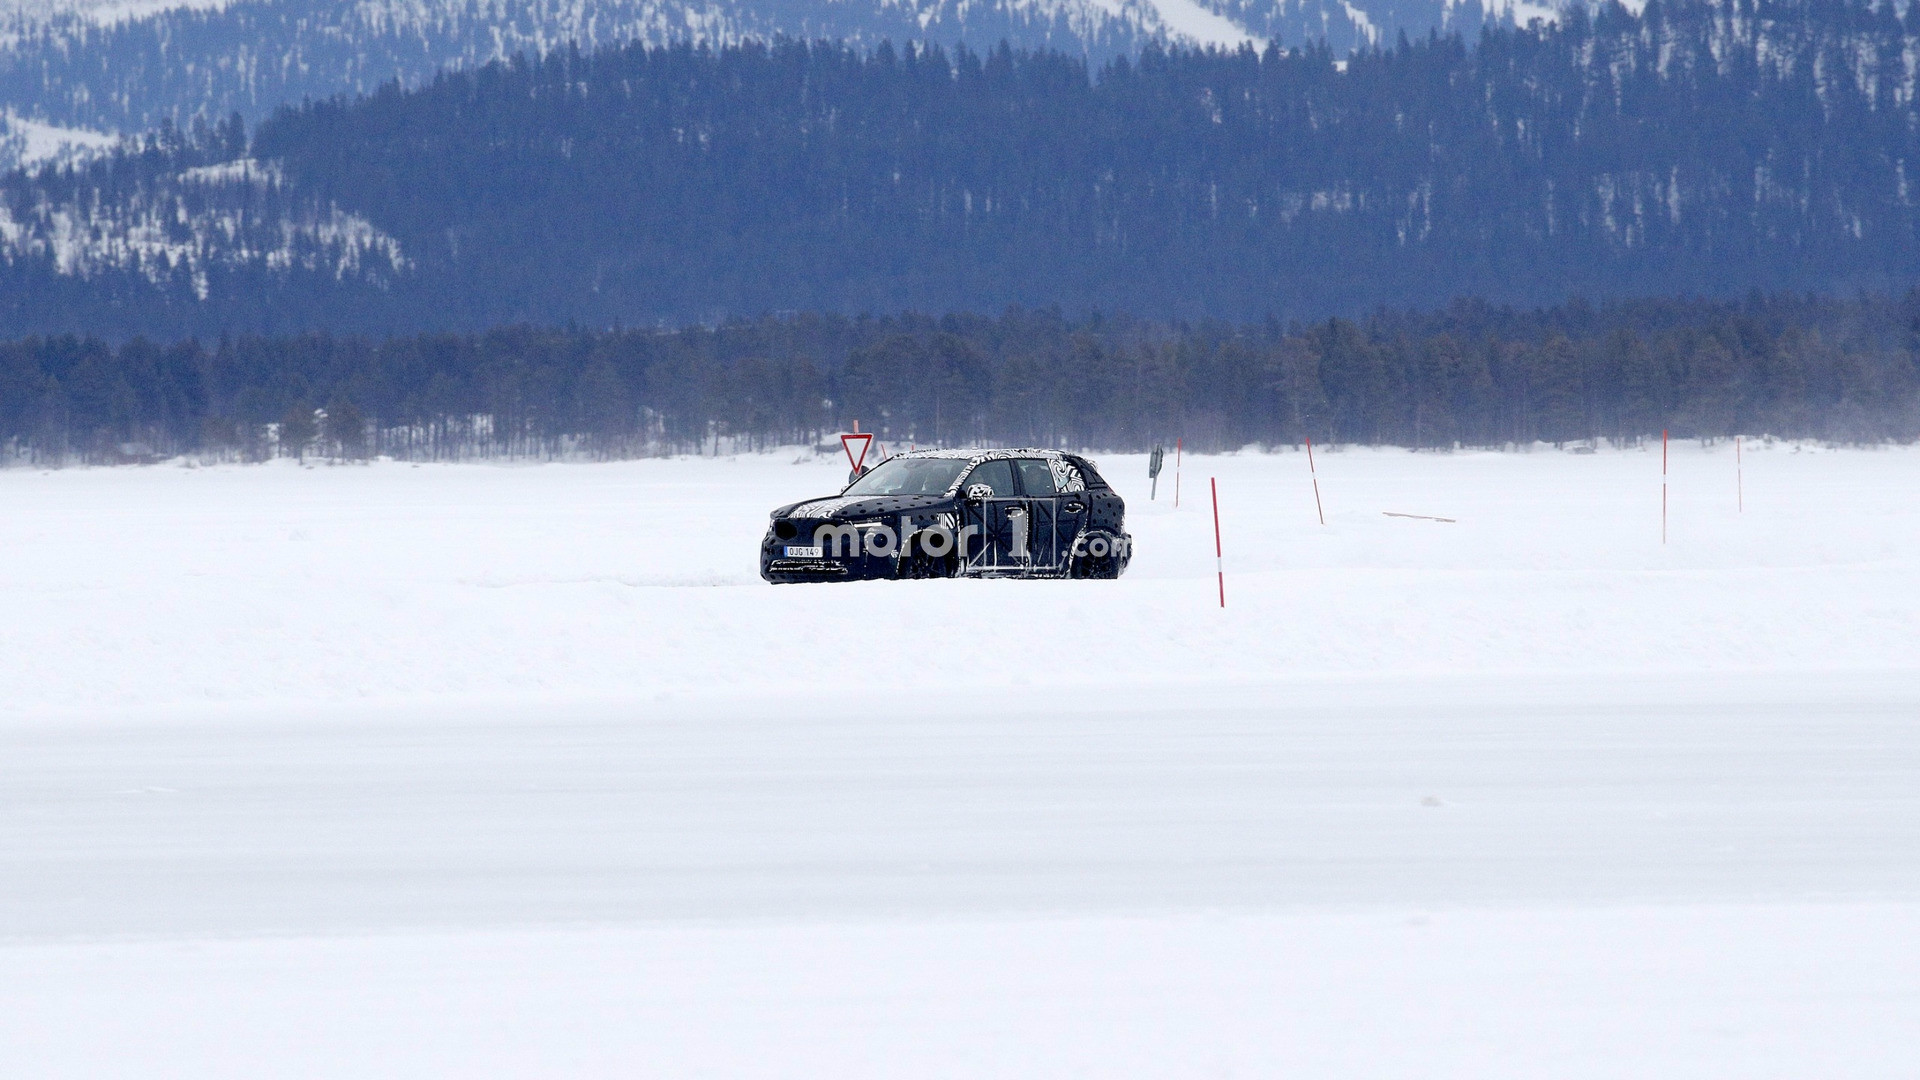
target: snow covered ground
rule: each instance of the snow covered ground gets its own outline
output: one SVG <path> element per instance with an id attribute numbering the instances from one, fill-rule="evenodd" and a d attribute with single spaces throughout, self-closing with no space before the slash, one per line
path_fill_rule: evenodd
<path id="1" fill-rule="evenodd" d="M 1129 500 L 1138 556 L 1118 583 L 927 582 L 771 587 L 753 564 L 769 507 L 834 488 L 845 464 L 800 454 L 589 465 L 148 468 L 0 474 L 0 1076 L 129 1076 L 1912 1076 L 1920 1003 L 1920 451 L 1747 445 L 1744 512 L 1737 510 L 1732 446 L 1681 445 L 1673 453 L 1669 544 L 1660 544 L 1660 452 L 1437 454 L 1351 450 L 1318 457 L 1328 524 L 1318 525 L 1303 454 L 1188 458 L 1174 511 L 1171 468 L 1150 503 L 1141 458 L 1100 459 Z M 1229 607 L 1217 608 L 1206 479 L 1220 479 Z"/>
<path id="2" fill-rule="evenodd" d="M 20 167 L 33 167 L 51 164 L 73 164 L 109 150 L 119 141 L 117 135 L 85 129 L 61 127 L 17 115 L 10 109 L 0 109 L 0 173 Z M 11 248 L 17 244 L 19 227 L 11 218 L 10 210 L 0 213 L 0 245 Z"/>

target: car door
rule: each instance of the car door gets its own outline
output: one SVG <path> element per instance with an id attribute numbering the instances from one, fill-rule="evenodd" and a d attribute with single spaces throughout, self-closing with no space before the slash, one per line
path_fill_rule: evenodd
<path id="1" fill-rule="evenodd" d="M 1027 509 L 1030 526 L 1029 545 L 1029 566 L 1036 571 L 1057 572 L 1065 566 L 1071 545 L 1085 517 L 1085 499 L 1058 492 L 1052 464 L 1046 458 L 1015 459 L 1015 470 L 1021 486 L 1021 498 Z"/>
<path id="2" fill-rule="evenodd" d="M 1022 554 L 1027 549 L 1030 535 L 1027 509 L 1017 490 L 1012 462 L 1002 459 L 983 462 L 975 467 L 960 484 L 962 534 L 966 536 L 969 526 L 973 530 L 963 552 L 967 573 L 1000 574 L 1023 571 L 1031 564 Z"/>

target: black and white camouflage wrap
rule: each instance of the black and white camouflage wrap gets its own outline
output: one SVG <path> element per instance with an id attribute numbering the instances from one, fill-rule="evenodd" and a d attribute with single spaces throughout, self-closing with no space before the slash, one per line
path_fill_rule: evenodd
<path id="1" fill-rule="evenodd" d="M 1124 528 L 1124 502 L 1100 477 L 1091 460 L 1059 450 L 1028 447 L 917 450 L 891 456 L 873 467 L 901 459 L 941 459 L 965 463 L 946 490 L 937 494 L 891 495 L 840 495 L 805 500 L 777 509 L 762 543 L 762 574 L 770 581 L 837 580 L 935 576 L 1114 577 L 1124 570 L 1130 543 Z M 930 526 L 958 534 L 973 509 L 961 496 L 976 467 L 985 462 L 1014 459 L 1046 461 L 1054 492 L 1015 496 L 1012 500 L 1053 501 L 1052 509 L 1032 506 L 1008 512 L 1025 515 L 1042 509 L 1044 516 L 1028 519 L 1060 523 L 1062 514 L 1073 515 L 1078 522 L 1070 533 L 1052 532 L 1044 550 L 1054 553 L 1045 559 L 1018 556 L 1012 563 L 996 557 L 988 562 L 957 562 L 941 568 L 927 565 L 925 555 L 912 559 L 880 549 L 852 557 L 788 554 L 789 546 L 809 547 L 808 541 L 823 529 L 852 527 L 864 530 L 884 526 L 905 535 Z M 1097 537 L 1121 553 L 1097 565 L 1088 563 L 1077 541 Z"/>

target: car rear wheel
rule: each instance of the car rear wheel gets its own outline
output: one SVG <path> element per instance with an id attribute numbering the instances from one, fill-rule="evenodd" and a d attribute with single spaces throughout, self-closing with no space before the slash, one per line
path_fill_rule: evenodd
<path id="1" fill-rule="evenodd" d="M 1120 545 L 1110 534 L 1095 531 L 1086 533 L 1075 546 L 1070 568 L 1070 576 L 1075 579 L 1114 579 L 1119 576 L 1121 568 Z"/>

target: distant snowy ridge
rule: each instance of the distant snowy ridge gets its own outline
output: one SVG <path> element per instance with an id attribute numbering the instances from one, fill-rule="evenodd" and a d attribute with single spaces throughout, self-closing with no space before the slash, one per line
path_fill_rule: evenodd
<path id="1" fill-rule="evenodd" d="M 138 0 L 130 4 L 59 4 L 0 11 L 0 106 L 51 124 L 107 132 L 140 132 L 168 118 L 183 125 L 195 116 L 260 119 L 282 104 L 343 93 L 365 93 L 394 78 L 409 86 L 429 79 L 439 70 L 576 46 L 587 49 L 637 40 L 657 44 L 689 40 L 720 44 L 779 36 L 843 40 L 866 46 L 910 40 L 987 51 L 1004 40 L 1018 48 L 1053 48 L 1102 61 L 1155 42 L 1230 48 L 1276 41 L 1291 47 L 1325 41 L 1335 53 L 1391 42 L 1393 36 L 1550 16 L 1552 9 L 1526 0 L 808 0 L 265 0 L 184 4 L 157 11 Z"/>
<path id="2" fill-rule="evenodd" d="M 84 17 L 102 25 L 174 11 L 190 9 L 216 9 L 225 5 L 228 0 L 0 0 L 0 21 L 46 21 L 68 16 Z"/>
<path id="3" fill-rule="evenodd" d="M 251 289 L 263 274 L 287 271 L 320 320 L 361 318 L 368 308 L 332 286 L 379 289 L 390 320 L 471 325 L 566 319 L 707 321 L 760 310 L 986 309 L 1012 303 L 1127 302 L 1149 312 L 1176 294 L 1201 311 L 1351 311 L 1358 282 L 1406 305 L 1477 294 L 1558 303 L 1563 289 L 1622 296 L 1709 288 L 1904 289 L 1914 274 L 1913 114 L 1920 81 L 1920 32 L 1876 8 L 1836 2 L 1758 9 L 1676 2 L 1639 18 L 1616 8 L 1590 19 L 1573 11 L 1553 31 L 1498 31 L 1481 50 L 1450 39 L 1358 55 L 1344 77 L 1324 50 L 1262 56 L 1182 51 L 1090 83 L 1081 62 L 1055 54 L 979 62 L 792 41 L 773 47 L 607 49 L 443 77 L 429 88 L 286 113 L 250 132 L 241 120 L 160 128 L 111 162 L 0 177 L 6 205 L 4 248 L 28 326 L 99 324 L 81 302 L 155 319 L 280 318 L 285 307 Z M 926 251 L 964 241 L 972 277 L 931 262 L 923 275 L 876 269 L 872 237 L 925 228 Z M 1199 287 L 1190 260 L 1157 262 L 1170 245 L 1126 247 L 1137 236 L 1174 236 L 1195 251 L 1239 251 Z M 1110 253 L 1153 250 L 1117 273 Z M 206 309 L 179 302 L 195 294 L 223 298 Z M 1036 224 L 1058 237 L 1035 250 Z M 715 237 L 751 237 L 733 252 Z"/>

